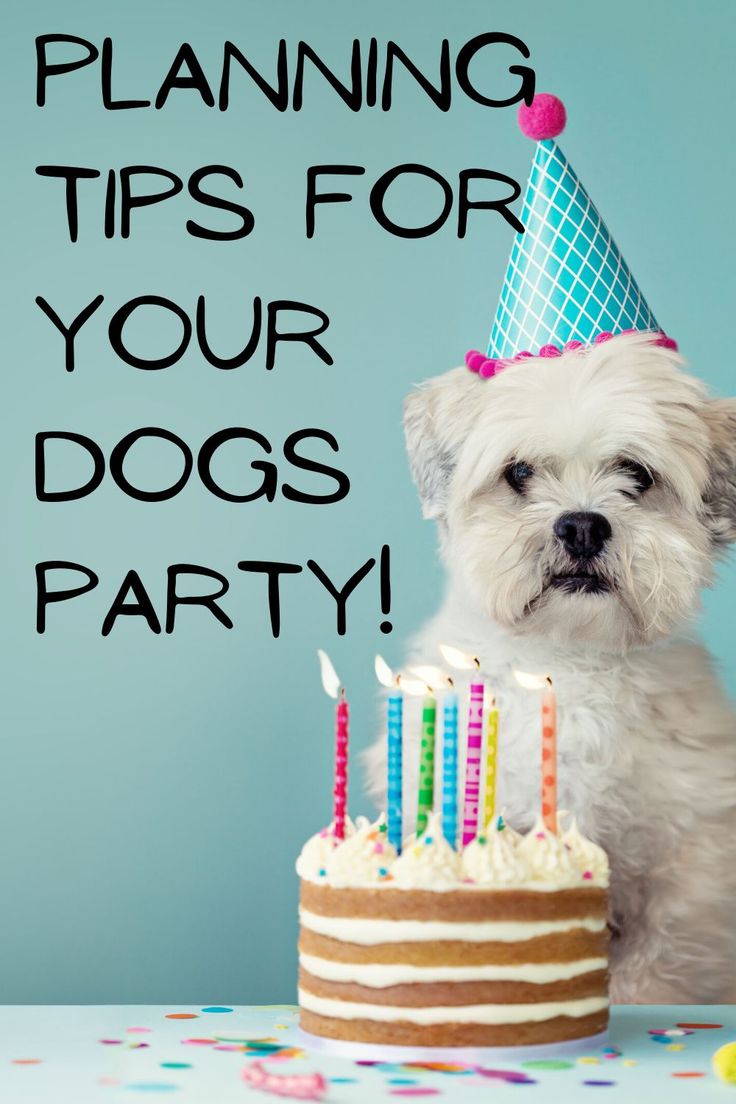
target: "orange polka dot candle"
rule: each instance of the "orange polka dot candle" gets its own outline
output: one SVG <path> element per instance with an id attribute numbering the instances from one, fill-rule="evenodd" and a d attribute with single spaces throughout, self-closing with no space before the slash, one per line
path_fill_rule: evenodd
<path id="1" fill-rule="evenodd" d="M 547 684 L 542 695 L 542 813 L 546 828 L 553 833 L 557 833 L 557 717 L 556 696 L 552 688 L 552 682 L 548 675 Z"/>
<path id="2" fill-rule="evenodd" d="M 531 674 L 515 670 L 514 675 L 520 685 L 528 689 L 542 689 L 541 712 L 541 807 L 543 821 L 548 831 L 557 835 L 557 703 L 550 676 Z"/>

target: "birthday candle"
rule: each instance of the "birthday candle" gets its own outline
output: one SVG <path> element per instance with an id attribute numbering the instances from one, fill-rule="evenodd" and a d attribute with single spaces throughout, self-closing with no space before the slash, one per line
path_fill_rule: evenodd
<path id="1" fill-rule="evenodd" d="M 467 748 L 463 814 L 463 824 L 462 842 L 465 847 L 477 834 L 479 809 L 481 754 L 483 730 L 483 707 L 484 687 L 482 681 L 470 682 L 470 696 L 467 731 Z"/>
<path id="2" fill-rule="evenodd" d="M 348 770 L 349 709 L 344 690 L 341 686 L 334 668 L 326 653 L 320 649 L 318 653 L 321 670 L 322 683 L 326 693 L 333 698 L 338 699 L 335 712 L 335 749 L 333 799 L 333 830 L 335 839 L 344 840 L 347 798 Z"/>
<path id="3" fill-rule="evenodd" d="M 436 713 L 436 699 L 430 691 L 424 700 L 422 715 L 417 822 L 417 837 L 423 833 L 427 826 L 429 814 L 433 810 L 434 798 L 434 756 Z"/>
<path id="4" fill-rule="evenodd" d="M 557 730 L 556 697 L 552 688 L 552 681 L 549 675 L 536 675 L 514 670 L 515 679 L 526 689 L 542 689 L 541 710 L 542 729 L 541 748 L 541 797 L 542 815 L 545 826 L 551 833 L 557 834 Z"/>
<path id="5" fill-rule="evenodd" d="M 547 684 L 542 696 L 542 815 L 546 826 L 549 831 L 556 834 L 558 829 L 557 820 L 557 731 L 556 696 L 552 688 L 552 680 L 547 676 Z"/>
<path id="6" fill-rule="evenodd" d="M 403 730 L 403 693 L 400 687 L 400 677 L 395 675 L 384 659 L 380 655 L 376 655 L 374 663 L 375 672 L 379 682 L 390 690 L 387 701 L 387 839 L 395 848 L 397 853 L 401 853 L 402 837 L 402 752 Z"/>
<path id="7" fill-rule="evenodd" d="M 457 761 L 458 739 L 458 695 L 453 690 L 445 693 L 443 713 L 443 792 L 442 817 L 443 833 L 448 843 L 455 849 L 457 842 Z"/>
<path id="8" fill-rule="evenodd" d="M 341 687 L 339 700 L 336 707 L 335 726 L 335 768 L 333 794 L 333 809 L 334 835 L 336 839 L 343 840 L 345 835 L 345 829 L 348 777 L 348 767 L 349 711 L 344 689 Z"/>
<path id="9" fill-rule="evenodd" d="M 388 766 L 387 833 L 389 842 L 400 854 L 402 841 L 402 739 L 403 717 L 403 694 L 397 687 L 388 695 L 387 712 L 387 760 Z"/>
<path id="10" fill-rule="evenodd" d="M 496 780 L 499 718 L 495 697 L 491 695 L 490 706 L 487 712 L 486 723 L 486 766 L 485 791 L 484 824 L 488 825 L 495 815 L 496 795 Z"/>

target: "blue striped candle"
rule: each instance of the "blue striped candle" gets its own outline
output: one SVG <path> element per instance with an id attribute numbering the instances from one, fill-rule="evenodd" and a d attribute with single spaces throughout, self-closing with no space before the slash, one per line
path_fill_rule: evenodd
<path id="1" fill-rule="evenodd" d="M 457 789 L 458 722 L 458 696 L 454 691 L 445 693 L 443 717 L 443 792 L 442 815 L 443 833 L 448 843 L 455 849 L 457 843 L 457 822 L 458 812 Z"/>
<path id="2" fill-rule="evenodd" d="M 403 693 L 397 689 L 393 689 L 388 696 L 387 715 L 387 766 L 388 772 L 387 825 L 388 842 L 400 853 L 402 842 L 402 740 L 403 718 Z"/>

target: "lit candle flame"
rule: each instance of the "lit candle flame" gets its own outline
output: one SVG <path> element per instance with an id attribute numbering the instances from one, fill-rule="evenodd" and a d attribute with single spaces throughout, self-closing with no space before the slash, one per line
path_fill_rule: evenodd
<path id="1" fill-rule="evenodd" d="M 445 684 L 453 687 L 453 679 L 436 666 L 428 665 L 418 665 L 410 668 L 411 672 L 416 675 L 429 687 Z"/>
<path id="2" fill-rule="evenodd" d="M 478 657 L 451 646 L 443 644 L 439 644 L 439 649 L 444 659 L 451 667 L 461 670 L 479 670 L 480 664 Z"/>
<path id="3" fill-rule="evenodd" d="M 379 682 L 384 686 L 390 688 L 399 684 L 399 676 L 395 674 L 380 654 L 375 655 L 374 667 L 376 676 Z"/>
<path id="4" fill-rule="evenodd" d="M 397 678 L 397 683 L 401 689 L 411 696 L 423 696 L 432 693 L 432 687 L 422 680 L 407 678 L 400 674 Z"/>
<path id="5" fill-rule="evenodd" d="M 337 699 L 341 688 L 340 681 L 330 659 L 322 649 L 318 649 L 318 654 L 322 684 L 325 691 L 332 699 Z"/>
<path id="6" fill-rule="evenodd" d="M 513 672 L 514 676 L 519 684 L 526 689 L 544 689 L 552 686 L 552 678 L 547 674 L 541 674 L 524 672 L 516 669 Z"/>

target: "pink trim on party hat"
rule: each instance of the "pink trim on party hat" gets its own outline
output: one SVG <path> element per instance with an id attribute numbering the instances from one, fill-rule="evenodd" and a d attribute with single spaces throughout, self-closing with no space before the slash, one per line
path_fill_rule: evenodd
<path id="1" fill-rule="evenodd" d="M 478 350 L 469 350 L 465 356 L 465 363 L 468 369 L 483 379 L 491 378 L 510 365 L 535 357 L 546 358 L 556 358 L 567 352 L 579 352 L 609 341 L 615 336 L 620 336 L 643 332 L 628 328 L 619 335 L 606 331 L 597 334 L 589 347 L 578 340 L 570 340 L 562 347 L 551 344 L 543 345 L 536 354 L 526 350 L 521 351 L 510 358 L 497 359 L 489 358 Z M 677 341 L 660 331 L 650 335 L 655 345 L 676 351 L 678 348 Z"/>

